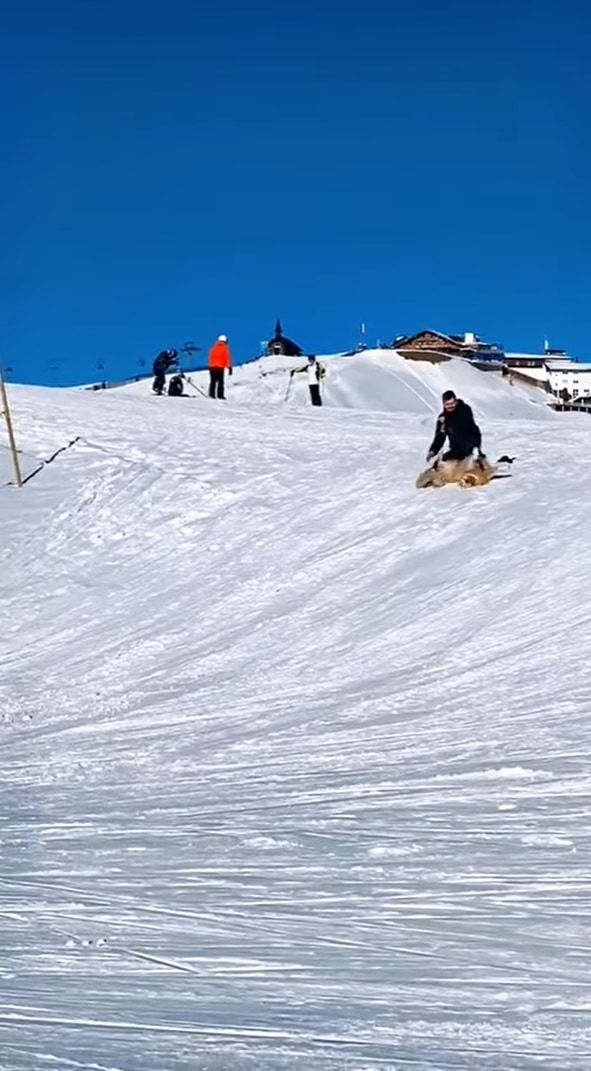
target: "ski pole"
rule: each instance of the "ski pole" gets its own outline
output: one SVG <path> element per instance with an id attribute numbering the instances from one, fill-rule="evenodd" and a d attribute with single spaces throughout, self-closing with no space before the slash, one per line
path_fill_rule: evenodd
<path id="1" fill-rule="evenodd" d="M 190 377 L 191 376 L 186 376 L 186 381 L 190 384 L 193 389 L 206 398 L 208 397 L 203 389 L 196 385 Z"/>
<path id="2" fill-rule="evenodd" d="M 285 404 L 288 400 L 290 393 L 293 380 L 293 371 L 292 373 L 291 371 L 289 380 L 288 385 L 284 398 L 284 402 Z"/>

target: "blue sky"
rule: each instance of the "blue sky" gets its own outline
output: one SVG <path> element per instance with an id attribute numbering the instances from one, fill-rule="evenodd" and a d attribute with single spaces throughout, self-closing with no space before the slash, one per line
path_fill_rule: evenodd
<path id="1" fill-rule="evenodd" d="M 220 331 L 229 334 L 237 361 L 253 355 L 281 316 L 286 332 L 311 352 L 333 351 L 356 344 L 359 323 L 365 320 L 370 341 L 429 326 L 452 332 L 471 330 L 514 349 L 539 348 L 546 332 L 552 344 L 591 359 L 590 77 L 587 63 L 591 5 L 579 0 L 255 0 L 115 0 L 25 1 L 5 14 L 0 81 L 3 102 L 1 358 L 19 381 L 67 383 L 138 372 L 160 349 L 193 339 L 205 349 Z"/>

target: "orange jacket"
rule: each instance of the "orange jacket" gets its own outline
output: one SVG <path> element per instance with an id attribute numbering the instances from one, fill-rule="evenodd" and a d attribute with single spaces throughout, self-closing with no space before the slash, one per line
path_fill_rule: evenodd
<path id="1" fill-rule="evenodd" d="M 231 354 L 228 344 L 217 340 L 210 350 L 208 364 L 209 368 L 218 368 L 229 369 L 232 365 Z"/>

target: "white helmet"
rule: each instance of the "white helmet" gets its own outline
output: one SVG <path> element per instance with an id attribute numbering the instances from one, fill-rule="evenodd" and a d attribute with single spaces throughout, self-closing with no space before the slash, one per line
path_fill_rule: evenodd
<path id="1" fill-rule="evenodd" d="M 222 334 L 218 336 L 218 341 L 221 342 L 227 343 L 228 339 L 226 335 L 224 334 Z"/>

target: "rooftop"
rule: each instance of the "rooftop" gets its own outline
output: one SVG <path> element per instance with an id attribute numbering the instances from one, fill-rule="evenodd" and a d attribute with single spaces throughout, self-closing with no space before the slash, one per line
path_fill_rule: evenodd
<path id="1" fill-rule="evenodd" d="M 552 372 L 564 371 L 565 372 L 570 371 L 578 373 L 581 372 L 591 372 L 591 363 L 587 363 L 579 362 L 573 359 L 568 359 L 566 360 L 554 360 L 545 362 L 547 369 Z"/>

